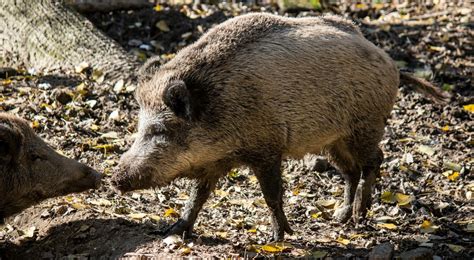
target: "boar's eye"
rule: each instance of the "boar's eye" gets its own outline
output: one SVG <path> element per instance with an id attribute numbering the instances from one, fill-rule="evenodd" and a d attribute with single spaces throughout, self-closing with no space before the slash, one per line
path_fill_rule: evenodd
<path id="1" fill-rule="evenodd" d="M 5 141 L 0 141 L 0 155 L 5 155 L 7 154 L 9 150 L 9 147 L 8 143 L 4 142 Z"/>
<path id="2" fill-rule="evenodd" d="M 34 152 L 29 155 L 31 161 L 35 162 L 39 162 L 40 161 L 45 160 L 45 157 L 37 153 L 34 153 Z"/>

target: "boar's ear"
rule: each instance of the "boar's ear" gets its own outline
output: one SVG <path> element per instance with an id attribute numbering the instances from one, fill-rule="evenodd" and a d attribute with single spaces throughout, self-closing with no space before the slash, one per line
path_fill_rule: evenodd
<path id="1" fill-rule="evenodd" d="M 17 132 L 11 126 L 4 124 L 0 124 L 0 163 L 4 164 L 8 164 L 13 160 L 17 158 L 20 149 L 21 139 Z"/>
<path id="2" fill-rule="evenodd" d="M 190 93 L 186 85 L 183 81 L 174 81 L 166 88 L 164 92 L 163 97 L 164 104 L 170 108 L 176 115 L 176 116 L 181 117 L 187 119 L 191 119 L 191 110 Z"/>

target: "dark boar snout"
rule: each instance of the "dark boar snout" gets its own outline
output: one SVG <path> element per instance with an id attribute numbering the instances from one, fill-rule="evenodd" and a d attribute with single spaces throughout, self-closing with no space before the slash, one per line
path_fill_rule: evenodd
<path id="1" fill-rule="evenodd" d="M 143 189 L 151 187 L 152 181 L 153 168 L 141 166 L 142 162 L 135 156 L 129 151 L 122 155 L 119 165 L 119 169 L 112 177 L 112 184 L 117 191 L 124 193 L 130 191 L 139 189 Z"/>

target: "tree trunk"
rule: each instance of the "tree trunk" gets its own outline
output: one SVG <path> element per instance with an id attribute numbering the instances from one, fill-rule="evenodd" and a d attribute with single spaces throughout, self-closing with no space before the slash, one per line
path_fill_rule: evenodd
<path id="1" fill-rule="evenodd" d="M 150 7 L 153 5 L 147 0 L 89 0 L 65 0 L 66 4 L 81 12 L 104 12 L 123 9 L 137 9 L 146 7 Z"/>
<path id="2" fill-rule="evenodd" d="M 0 67 L 11 66 L 15 67 L 23 65 L 37 69 L 48 69 L 60 67 L 70 69 L 84 62 L 94 68 L 106 73 L 106 78 L 129 78 L 140 64 L 117 43 L 105 35 L 92 25 L 92 23 L 78 13 L 67 6 L 62 1 L 54 0 L 0 0 Z"/>

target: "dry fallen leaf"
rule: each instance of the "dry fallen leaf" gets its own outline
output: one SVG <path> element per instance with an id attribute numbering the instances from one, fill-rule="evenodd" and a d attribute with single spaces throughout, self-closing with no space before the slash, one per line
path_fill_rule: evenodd
<path id="1" fill-rule="evenodd" d="M 442 174 L 447 177 L 450 181 L 456 181 L 460 176 L 459 172 L 451 170 L 449 170 L 442 173 Z"/>
<path id="2" fill-rule="evenodd" d="M 156 27 L 163 32 L 169 32 L 170 30 L 170 29 L 168 25 L 165 20 L 161 20 L 156 23 Z"/>
<path id="3" fill-rule="evenodd" d="M 392 230 L 398 229 L 397 228 L 397 226 L 395 224 L 389 223 L 378 223 L 377 226 L 381 228 Z"/>
<path id="4" fill-rule="evenodd" d="M 431 147 L 426 145 L 419 145 L 418 147 L 418 151 L 421 153 L 425 154 L 429 156 L 433 156 L 435 154 L 435 150 Z"/>
<path id="5" fill-rule="evenodd" d="M 267 253 L 280 253 L 288 249 L 292 249 L 292 245 L 288 243 L 280 242 L 275 242 L 277 243 L 272 243 L 264 245 L 261 248 L 261 250 Z"/>
<path id="6" fill-rule="evenodd" d="M 164 214 L 165 217 L 172 217 L 177 218 L 179 217 L 179 213 L 178 213 L 172 208 L 170 208 L 166 210 Z"/>
<path id="7" fill-rule="evenodd" d="M 439 229 L 439 227 L 432 224 L 431 221 L 427 220 L 424 220 L 420 226 L 420 231 L 423 233 L 432 233 Z"/>
<path id="8" fill-rule="evenodd" d="M 400 193 L 395 193 L 395 200 L 396 200 L 398 205 L 401 206 L 405 206 L 410 204 L 410 203 L 413 199 L 413 197 L 409 195 L 407 195 Z"/>
<path id="9" fill-rule="evenodd" d="M 464 104 L 463 109 L 469 112 L 474 113 L 474 104 L 470 104 L 469 105 L 465 105 Z"/>
<path id="10" fill-rule="evenodd" d="M 396 201 L 395 197 L 393 193 L 389 191 L 385 191 L 381 194 L 381 198 L 382 202 L 387 203 L 395 203 Z"/>
<path id="11" fill-rule="evenodd" d="M 350 244 L 350 240 L 348 239 L 346 239 L 342 237 L 338 237 L 336 240 L 336 242 L 340 243 L 344 245 L 346 245 Z"/>
<path id="12" fill-rule="evenodd" d="M 130 214 L 127 216 L 133 219 L 140 220 L 146 217 L 148 215 L 145 213 L 134 213 Z"/>

